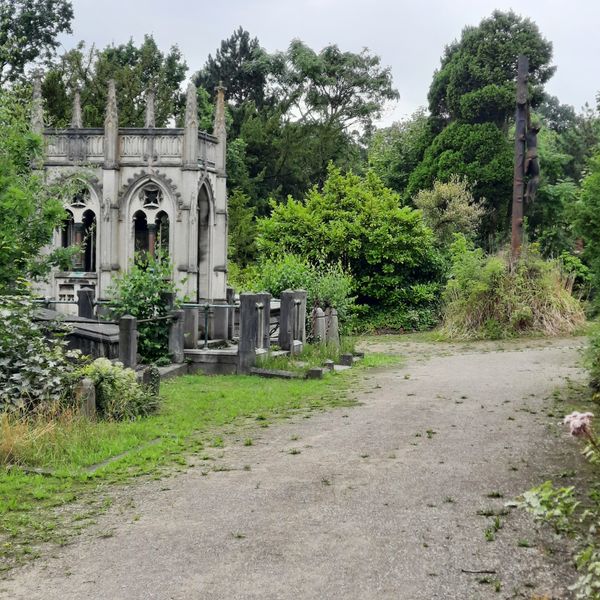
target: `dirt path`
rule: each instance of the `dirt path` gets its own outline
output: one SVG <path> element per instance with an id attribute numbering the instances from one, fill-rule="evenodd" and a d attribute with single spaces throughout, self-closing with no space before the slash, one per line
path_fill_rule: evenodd
<path id="1" fill-rule="evenodd" d="M 261 430 L 254 446 L 230 445 L 219 463 L 231 469 L 204 475 L 199 467 L 167 480 L 149 482 L 130 488 L 132 502 L 128 511 L 113 510 L 73 544 L 12 574 L 13 579 L 0 583 L 0 598 L 37 600 L 246 599 L 402 599 L 569 598 L 565 590 L 574 577 L 565 550 L 536 530 L 529 517 L 515 510 L 502 517 L 494 541 L 486 541 L 484 532 L 495 520 L 476 513 L 502 510 L 505 500 L 565 469 L 564 460 L 577 455 L 575 444 L 557 442 L 557 418 L 546 415 L 553 403 L 548 398 L 555 388 L 584 377 L 577 365 L 579 340 L 513 344 L 501 352 L 493 345 L 453 347 L 440 345 L 393 343 L 387 350 L 411 353 L 404 367 L 367 373 L 364 389 L 355 392 L 364 405 L 317 414 Z M 495 571 L 487 575 L 463 571 Z"/>

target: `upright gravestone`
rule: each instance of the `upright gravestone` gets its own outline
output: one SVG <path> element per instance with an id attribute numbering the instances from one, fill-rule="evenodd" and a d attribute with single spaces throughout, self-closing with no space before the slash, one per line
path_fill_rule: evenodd
<path id="1" fill-rule="evenodd" d="M 312 312 L 311 318 L 313 339 L 316 343 L 325 344 L 327 340 L 326 337 L 326 329 L 325 314 L 320 307 L 315 307 Z"/>
<path id="2" fill-rule="evenodd" d="M 305 325 L 306 317 L 306 303 L 307 295 L 306 291 L 300 290 L 285 290 L 281 295 L 280 321 L 279 334 L 279 345 L 282 350 L 294 351 L 294 341 L 305 343 L 306 339 Z"/>
<path id="3" fill-rule="evenodd" d="M 326 334 L 326 340 L 327 344 L 335 347 L 339 347 L 340 345 L 339 326 L 337 309 L 333 308 L 328 308 L 325 312 Z"/>

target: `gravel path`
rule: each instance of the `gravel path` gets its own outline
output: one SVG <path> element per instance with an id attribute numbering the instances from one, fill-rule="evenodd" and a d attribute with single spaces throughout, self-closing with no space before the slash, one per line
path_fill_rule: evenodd
<path id="1" fill-rule="evenodd" d="M 128 495 L 95 526 L 51 558 L 39 560 L 12 573 L 12 579 L 0 583 L 0 598 L 36 600 L 259 599 L 404 599 L 569 598 L 565 587 L 574 579 L 565 547 L 533 527 L 530 517 L 515 509 L 502 517 L 494 541 L 486 541 L 484 532 L 495 520 L 478 512 L 502 511 L 505 502 L 527 488 L 559 473 L 577 456 L 577 444 L 556 440 L 563 433 L 549 413 L 553 389 L 585 376 L 577 366 L 579 339 L 511 344 L 499 350 L 495 344 L 459 346 L 389 342 L 385 349 L 409 354 L 403 367 L 366 372 L 364 384 L 354 392 L 362 405 L 298 418 L 253 433 L 254 446 L 229 445 L 217 463 L 225 470 L 204 474 L 199 466 L 169 479 L 135 484 L 126 490 Z"/>

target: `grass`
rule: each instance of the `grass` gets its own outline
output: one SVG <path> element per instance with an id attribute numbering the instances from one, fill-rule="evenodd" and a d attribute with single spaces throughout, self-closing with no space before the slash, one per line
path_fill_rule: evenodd
<path id="1" fill-rule="evenodd" d="M 163 383 L 161 392 L 164 400 L 158 414 L 129 422 L 92 422 L 72 414 L 45 425 L 41 422 L 17 423 L 5 417 L 0 422 L 0 438 L 4 455 L 11 465 L 0 469 L 0 573 L 31 557 L 43 542 L 63 544 L 111 506 L 111 487 L 142 476 L 158 478 L 186 467 L 190 456 L 210 459 L 203 448 L 217 449 L 225 445 L 224 431 L 252 425 L 256 428 L 295 414 L 354 404 L 346 395 L 346 390 L 353 387 L 363 368 L 397 364 L 400 358 L 371 353 L 355 369 L 337 374 L 327 374 L 323 380 L 282 380 L 243 376 L 186 376 Z"/>

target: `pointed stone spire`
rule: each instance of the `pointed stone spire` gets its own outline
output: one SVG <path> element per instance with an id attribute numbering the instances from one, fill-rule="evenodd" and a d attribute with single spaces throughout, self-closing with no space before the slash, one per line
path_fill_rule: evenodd
<path id="1" fill-rule="evenodd" d="M 82 115 L 80 93 L 77 89 L 74 94 L 71 124 L 71 128 L 75 129 L 83 127 Z"/>
<path id="2" fill-rule="evenodd" d="M 108 92 L 106 110 L 106 114 L 104 124 L 104 169 L 117 169 L 119 160 L 118 143 L 118 110 L 117 103 L 115 82 L 111 79 L 108 83 Z"/>
<path id="3" fill-rule="evenodd" d="M 226 89 L 220 81 L 218 86 L 215 89 L 216 94 L 213 133 L 214 136 L 219 137 L 222 135 L 226 135 L 225 108 L 225 93 Z"/>
<path id="4" fill-rule="evenodd" d="M 32 131 L 41 135 L 44 129 L 44 121 L 43 106 L 41 86 L 41 80 L 42 74 L 38 71 L 34 72 L 33 85 L 33 90 L 32 105 L 31 120 L 30 122 Z"/>
<path id="5" fill-rule="evenodd" d="M 148 89 L 146 92 L 146 98 L 145 121 L 145 128 L 155 128 L 155 95 L 153 89 Z"/>
<path id="6" fill-rule="evenodd" d="M 216 168 L 225 173 L 226 161 L 226 139 L 225 102 L 225 94 L 226 88 L 220 82 L 216 89 L 215 113 L 214 120 L 213 134 L 218 140 L 216 162 Z"/>
<path id="7" fill-rule="evenodd" d="M 187 90 L 186 109 L 185 113 L 183 151 L 183 168 L 188 168 L 198 169 L 199 146 L 198 141 L 198 117 L 197 90 L 193 83 L 190 83 Z"/>

